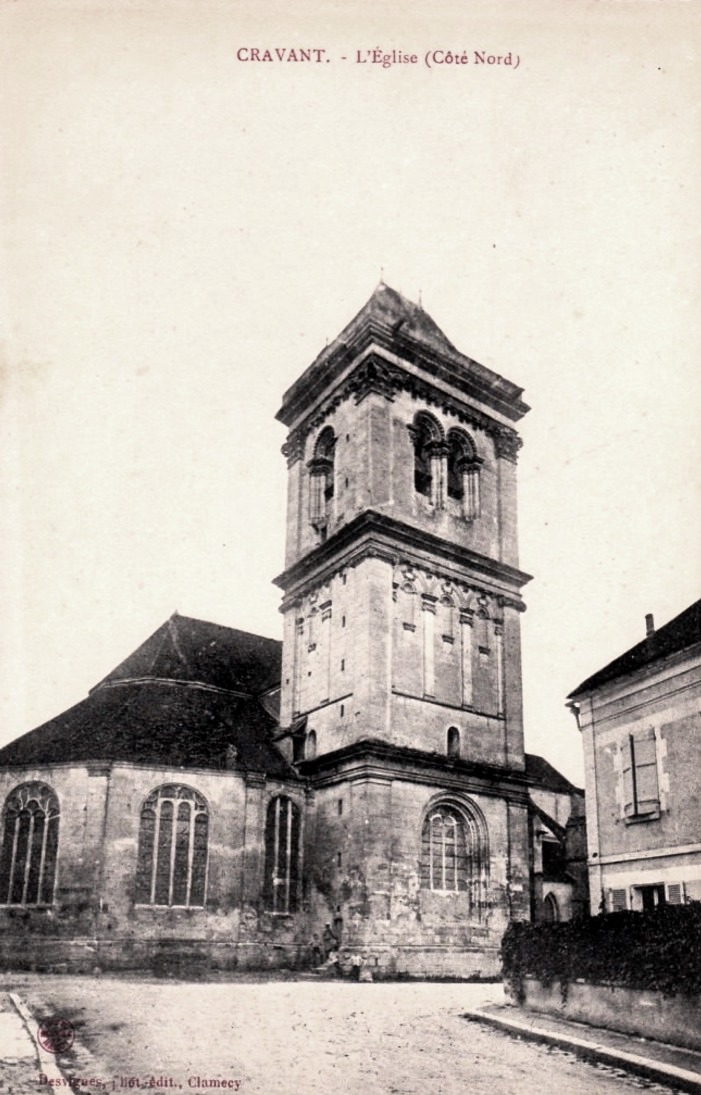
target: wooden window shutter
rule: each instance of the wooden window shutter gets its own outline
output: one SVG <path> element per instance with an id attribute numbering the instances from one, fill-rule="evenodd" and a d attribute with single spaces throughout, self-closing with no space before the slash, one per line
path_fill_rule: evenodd
<path id="1" fill-rule="evenodd" d="M 666 899 L 668 904 L 684 904 L 684 883 L 671 883 L 666 885 Z"/>
<path id="2" fill-rule="evenodd" d="M 624 813 L 626 817 L 632 816 L 635 812 L 635 797 L 633 763 L 633 750 L 631 746 L 632 736 L 628 736 L 622 744 L 622 767 L 623 797 Z"/>
<path id="3" fill-rule="evenodd" d="M 642 815 L 653 813 L 659 811 L 659 799 L 655 734 L 653 728 L 635 735 L 634 741 L 635 757 L 635 778 L 637 798 L 637 806 L 636 813 Z"/>
<path id="4" fill-rule="evenodd" d="M 627 892 L 625 888 L 614 888 L 609 891 L 610 905 L 610 909 L 612 912 L 623 911 L 627 909 Z"/>

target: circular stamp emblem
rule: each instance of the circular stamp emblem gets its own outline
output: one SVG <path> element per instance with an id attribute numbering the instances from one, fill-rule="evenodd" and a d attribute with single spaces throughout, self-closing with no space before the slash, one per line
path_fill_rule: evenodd
<path id="1" fill-rule="evenodd" d="M 41 1021 L 37 1034 L 37 1041 L 44 1050 L 50 1053 L 57 1054 L 64 1052 L 72 1046 L 74 1039 L 74 1028 L 71 1021 L 62 1017 L 52 1017 Z"/>

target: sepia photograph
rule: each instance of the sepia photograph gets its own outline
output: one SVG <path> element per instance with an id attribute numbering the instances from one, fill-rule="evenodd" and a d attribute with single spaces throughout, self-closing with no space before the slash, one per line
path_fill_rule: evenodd
<path id="1" fill-rule="evenodd" d="M 5 1093 L 154 1091 L 377 1095 L 602 1095 L 701 1090 L 701 198 L 701 6 L 689 0 L 474 0 L 473 4 L 320 0 L 0 0 L 0 1010 L 0 1087 Z"/>

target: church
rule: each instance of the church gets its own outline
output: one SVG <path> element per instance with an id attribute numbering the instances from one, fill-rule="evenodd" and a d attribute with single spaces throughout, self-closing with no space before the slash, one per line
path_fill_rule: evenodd
<path id="1" fill-rule="evenodd" d="M 498 973 L 500 940 L 510 919 L 566 918 L 584 904 L 567 853 L 581 844 L 583 794 L 542 759 L 524 752 L 520 644 L 521 591 L 530 578 L 519 568 L 517 536 L 517 423 L 528 409 L 517 386 L 458 351 L 422 308 L 381 282 L 365 306 L 284 395 L 277 417 L 287 429 L 288 495 L 284 570 L 275 580 L 282 593 L 283 642 L 175 614 L 92 689 L 85 700 L 0 750 L 0 963 L 4 968 L 202 970 L 297 968 L 311 962 L 317 940 L 332 932 L 342 953 L 358 955 L 373 976 L 489 977 Z"/>

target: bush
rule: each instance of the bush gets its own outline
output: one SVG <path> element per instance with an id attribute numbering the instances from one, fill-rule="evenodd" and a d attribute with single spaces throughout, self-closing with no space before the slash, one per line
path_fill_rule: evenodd
<path id="1" fill-rule="evenodd" d="M 555 924 L 534 925 L 516 922 L 511 924 L 502 940 L 501 951 L 504 980 L 510 983 L 517 998 L 522 996 L 524 976 L 530 976 L 547 985 L 560 980 L 565 995 L 567 984 L 578 979 L 597 984 L 614 984 L 634 989 L 655 990 L 667 995 L 682 994 L 701 994 L 701 902 L 682 906 L 665 905 L 648 912 L 620 912 Z"/>

